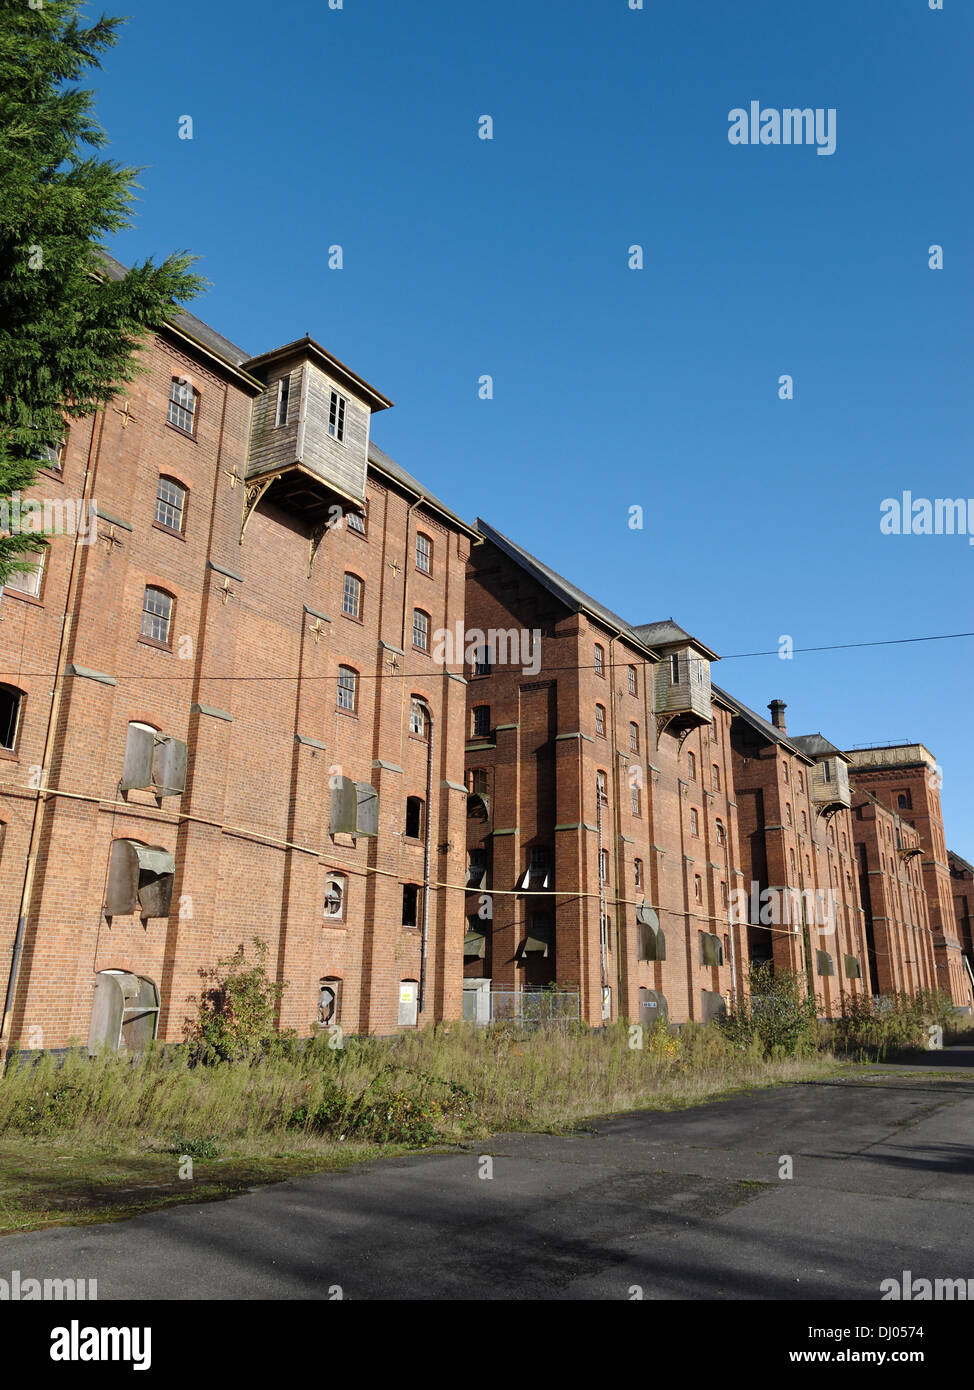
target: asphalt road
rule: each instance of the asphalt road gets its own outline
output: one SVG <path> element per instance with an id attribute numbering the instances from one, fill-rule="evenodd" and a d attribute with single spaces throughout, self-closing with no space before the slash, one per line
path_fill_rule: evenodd
<path id="1" fill-rule="evenodd" d="M 344 1299 L 607 1300 L 645 1299 L 879 1299 L 881 1281 L 910 1270 L 915 1278 L 974 1278 L 974 1054 L 956 1049 L 932 1069 L 874 1068 L 866 1076 L 759 1091 L 679 1112 L 630 1114 L 597 1121 L 592 1132 L 569 1137 L 517 1134 L 497 1137 L 472 1153 L 408 1156 L 265 1187 L 227 1201 L 174 1208 L 118 1223 L 10 1236 L 0 1239 L 0 1276 L 19 1268 L 22 1277 L 97 1278 L 99 1299 L 329 1299 L 339 1288 Z M 481 1177 L 482 1155 L 492 1156 L 493 1177 Z M 792 1177 L 781 1177 L 783 1156 L 792 1157 Z"/>

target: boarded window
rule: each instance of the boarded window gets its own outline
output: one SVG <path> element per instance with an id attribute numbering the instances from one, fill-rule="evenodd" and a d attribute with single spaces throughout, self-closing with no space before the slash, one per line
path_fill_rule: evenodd
<path id="1" fill-rule="evenodd" d="M 645 1026 L 651 1026 L 661 1019 L 665 1023 L 668 1019 L 668 1005 L 665 997 L 661 992 L 646 988 L 640 988 L 638 997 L 639 1003 L 639 1020 Z"/>
<path id="2" fill-rule="evenodd" d="M 123 916 L 138 912 L 142 918 L 169 917 L 174 876 L 174 862 L 172 854 L 160 846 L 152 846 L 128 839 L 116 839 L 111 843 L 108 881 L 104 911 L 107 917 Z"/>
<path id="3" fill-rule="evenodd" d="M 398 1000 L 398 1025 L 403 1026 L 411 1026 L 417 1024 L 418 1012 L 418 982 L 414 980 L 404 980 L 399 983 Z"/>
<path id="4" fill-rule="evenodd" d="M 817 971 L 818 975 L 825 977 L 835 976 L 834 963 L 830 954 L 826 952 L 818 950 L 816 953 Z"/>
<path id="5" fill-rule="evenodd" d="M 722 966 L 724 962 L 724 955 L 723 944 L 716 934 L 699 932 L 700 942 L 700 958 L 701 964 L 709 966 Z"/>
<path id="6" fill-rule="evenodd" d="M 131 721 L 128 730 L 120 787 L 124 791 L 135 789 L 153 789 L 158 796 L 180 795 L 185 788 L 187 757 L 187 745 L 183 741 L 161 734 L 150 725 Z"/>
<path id="7" fill-rule="evenodd" d="M 378 793 L 370 784 L 358 783 L 347 777 L 340 777 L 332 789 L 330 816 L 330 831 L 332 835 L 341 833 L 356 836 L 375 837 L 378 833 Z"/>
<path id="8" fill-rule="evenodd" d="M 849 955 L 845 955 L 844 960 L 846 977 L 852 979 L 858 979 L 862 978 L 860 964 L 856 957 Z"/>
<path id="9" fill-rule="evenodd" d="M 702 1007 L 702 1019 L 704 1023 L 716 1021 L 725 1017 L 727 1012 L 726 1002 L 721 994 L 703 989 L 701 993 Z"/>
<path id="10" fill-rule="evenodd" d="M 134 1054 L 142 1052 L 157 1036 L 160 1001 L 158 989 L 152 980 L 117 970 L 100 971 L 96 978 L 88 1041 L 88 1054 L 125 1051 Z"/>

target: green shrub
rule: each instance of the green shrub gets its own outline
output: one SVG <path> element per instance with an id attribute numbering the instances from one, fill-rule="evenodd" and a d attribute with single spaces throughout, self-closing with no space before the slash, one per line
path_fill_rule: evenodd
<path id="1" fill-rule="evenodd" d="M 197 1059 L 204 1062 L 249 1060 L 272 1049 L 280 1054 L 286 1052 L 290 1039 L 288 1035 L 277 1035 L 275 1024 L 279 1004 L 285 985 L 271 980 L 266 969 L 267 945 L 256 935 L 252 943 L 255 960 L 251 965 L 247 962 L 243 946 L 234 956 L 220 960 L 210 975 L 212 982 L 203 992 L 200 1002 L 198 1019 L 193 1034 Z"/>
<path id="2" fill-rule="evenodd" d="M 721 1025 L 722 1034 L 738 1050 L 747 1053 L 757 1049 L 767 1059 L 805 1056 L 815 1051 L 818 1043 L 815 999 L 807 994 L 806 979 L 801 973 L 774 969 L 769 962 L 751 965 L 749 976 L 750 995 L 731 1009 Z"/>

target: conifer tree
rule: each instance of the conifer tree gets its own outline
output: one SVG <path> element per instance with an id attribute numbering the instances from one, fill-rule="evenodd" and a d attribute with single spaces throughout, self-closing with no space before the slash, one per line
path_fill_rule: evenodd
<path id="1" fill-rule="evenodd" d="M 0 503 L 32 484 L 43 450 L 59 447 L 67 419 L 87 415 L 112 401 L 138 373 L 137 350 L 150 332 L 172 317 L 176 301 L 194 298 L 205 282 L 189 269 L 194 258 L 181 251 L 156 266 L 151 260 L 132 268 L 120 281 L 107 278 L 99 252 L 101 240 L 130 226 L 138 172 L 97 155 L 109 140 L 93 116 L 93 93 L 76 85 L 88 70 L 100 67 L 100 55 L 115 44 L 120 19 L 104 17 L 87 26 L 79 13 L 84 0 L 0 0 Z M 0 535 L 0 585 L 12 571 L 30 568 L 30 556 L 46 543 L 34 533 Z"/>

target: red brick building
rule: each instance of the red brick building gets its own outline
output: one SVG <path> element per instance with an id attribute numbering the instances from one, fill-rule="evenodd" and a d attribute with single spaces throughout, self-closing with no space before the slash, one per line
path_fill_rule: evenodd
<path id="1" fill-rule="evenodd" d="M 580 990 L 582 1017 L 595 1024 L 606 1018 L 700 1020 L 714 1015 L 742 982 L 743 929 L 727 926 L 729 894 L 741 878 L 729 757 L 730 708 L 711 688 L 710 665 L 716 655 L 671 621 L 633 627 L 481 520 L 476 523 L 483 540 L 470 554 L 466 627 L 482 637 L 490 650 L 468 670 L 468 922 L 464 972 L 468 988 L 488 979 L 496 989 L 531 990 L 549 984 Z M 497 658 L 498 633 L 527 635 Z M 523 661 L 526 640 L 533 660 Z M 521 659 L 507 659 L 513 646 Z"/>
<path id="2" fill-rule="evenodd" d="M 865 934 L 857 880 L 850 808 L 851 801 L 846 756 L 820 735 L 793 736 L 787 733 L 782 700 L 770 702 L 771 722 L 722 691 L 733 711 L 730 731 L 734 795 L 737 803 L 743 869 L 752 897 L 748 919 L 748 955 L 753 962 L 771 961 L 777 969 L 803 973 L 825 1016 L 840 1014 L 846 998 L 869 992 Z"/>
<path id="3" fill-rule="evenodd" d="M 34 496 L 83 500 L 95 537 L 56 536 L 39 573 L 9 585 L 0 598 L 0 966 L 7 989 L 2 1046 L 131 1045 L 151 1035 L 178 1040 L 195 1012 L 206 970 L 257 936 L 267 944 L 269 973 L 286 984 L 279 1024 L 305 1034 L 325 1024 L 380 1033 L 461 1012 L 462 876 L 466 819 L 463 759 L 466 701 L 461 659 L 443 662 L 434 651 L 437 632 L 462 623 L 470 529 L 370 440 L 371 415 L 392 403 L 309 338 L 253 358 L 189 314 L 181 314 L 142 353 L 147 371 L 114 407 L 71 426 L 61 457 L 37 478 Z"/>
<path id="4" fill-rule="evenodd" d="M 974 988 L 974 866 L 952 851 L 948 851 L 948 859 L 951 878 L 956 925 L 964 961 L 964 968 L 970 985 Z"/>
<path id="5" fill-rule="evenodd" d="M 929 926 L 921 863 L 923 851 L 918 830 L 866 790 L 853 787 L 853 832 L 859 863 L 860 894 L 863 903 L 871 975 L 875 991 L 880 994 L 906 993 L 912 995 L 919 990 L 938 988 L 933 938 Z"/>
<path id="6" fill-rule="evenodd" d="M 922 744 L 860 748 L 849 752 L 853 782 L 858 790 L 866 791 L 916 829 L 923 851 L 921 866 L 929 920 L 933 939 L 938 986 L 949 993 L 956 1007 L 970 1008 L 972 1003 L 970 978 L 964 965 L 955 912 L 939 792 L 941 772 L 932 753 Z"/>

